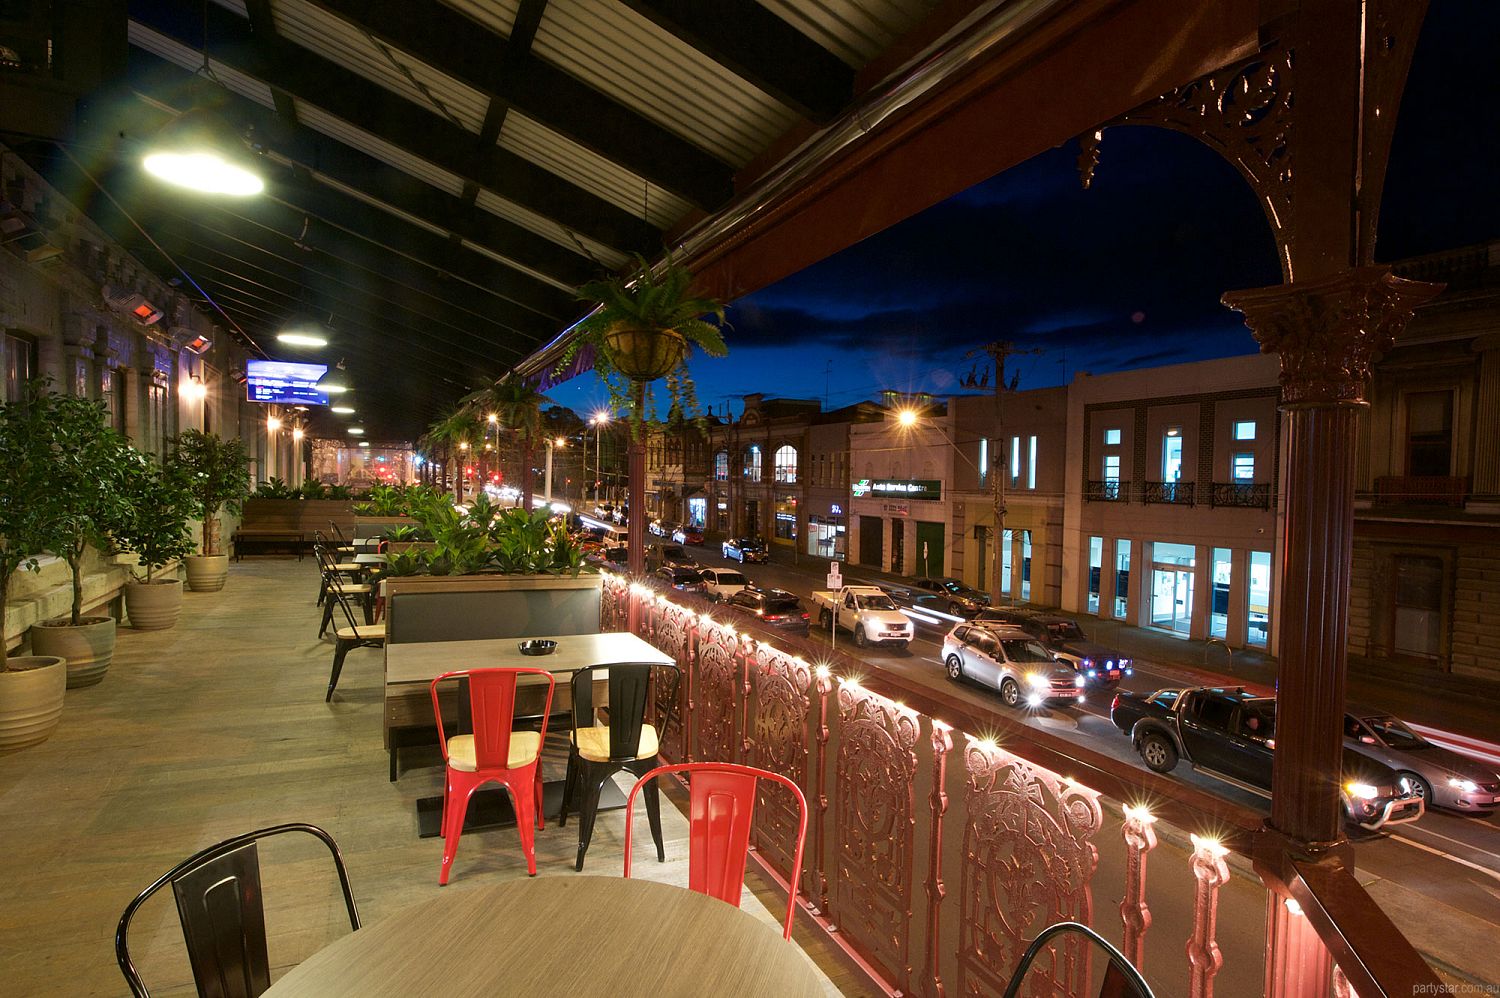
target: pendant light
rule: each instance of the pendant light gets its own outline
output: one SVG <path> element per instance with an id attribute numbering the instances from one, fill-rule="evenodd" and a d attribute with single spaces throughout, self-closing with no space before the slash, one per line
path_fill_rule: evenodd
<path id="1" fill-rule="evenodd" d="M 199 192 L 243 197 L 261 193 L 266 187 L 246 143 L 215 110 L 207 108 L 196 108 L 179 115 L 163 126 L 152 141 L 142 164 L 149 173 L 169 183 Z"/>
<path id="2" fill-rule="evenodd" d="M 315 385 L 315 390 L 328 394 L 342 394 L 351 390 L 345 367 L 345 361 L 341 358 L 334 367 L 329 369 Z"/>

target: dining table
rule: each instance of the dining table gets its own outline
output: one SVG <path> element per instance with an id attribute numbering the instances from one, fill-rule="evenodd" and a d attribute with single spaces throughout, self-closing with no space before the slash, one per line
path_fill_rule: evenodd
<path id="1" fill-rule="evenodd" d="M 553 994 L 577 998 L 620 998 L 639 994 L 662 998 L 812 998 L 830 993 L 812 961 L 775 926 L 716 898 L 670 884 L 644 880 L 565 873 L 468 887 L 453 887 L 348 934 L 308 958 L 263 992 L 271 998 L 326 998 L 331 995 L 359 995 L 365 998 L 402 998 Z"/>

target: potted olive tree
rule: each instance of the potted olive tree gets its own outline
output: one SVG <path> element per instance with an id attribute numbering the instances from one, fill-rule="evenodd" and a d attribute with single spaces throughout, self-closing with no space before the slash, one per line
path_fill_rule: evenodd
<path id="1" fill-rule="evenodd" d="M 249 457 L 242 440 L 235 438 L 224 440 L 213 434 L 190 429 L 171 439 L 168 468 L 183 481 L 193 499 L 202 522 L 200 553 L 184 558 L 188 587 L 195 591 L 214 592 L 222 589 L 228 575 L 228 554 L 223 552 L 218 516 L 221 510 L 237 512 L 250 491 L 248 467 Z"/>
<path id="2" fill-rule="evenodd" d="M 126 610 L 131 626 L 140 630 L 171 628 L 178 622 L 182 603 L 182 581 L 173 574 L 170 578 L 160 573 L 166 565 L 185 558 L 195 550 L 189 526 L 195 502 L 183 481 L 146 455 L 138 454 L 126 480 L 125 494 L 129 502 L 127 514 L 114 531 L 114 540 L 119 552 L 136 554 L 138 567 L 132 570 L 134 578 L 124 588 Z"/>
<path id="3" fill-rule="evenodd" d="M 72 593 L 69 615 L 37 622 L 30 633 L 34 653 L 67 658 L 69 688 L 92 685 L 102 680 L 112 660 L 116 638 L 116 620 L 108 614 L 84 614 L 84 567 L 89 551 L 103 551 L 111 545 L 110 534 L 125 518 L 130 505 L 124 485 L 137 455 L 126 439 L 108 425 L 108 413 L 102 402 L 58 393 L 39 393 L 32 403 L 45 418 L 38 443 L 46 449 L 46 469 L 51 486 L 37 497 L 46 550 L 64 559 L 69 567 Z"/>
<path id="4" fill-rule="evenodd" d="M 57 656 L 10 656 L 5 628 L 11 579 L 22 569 L 38 571 L 37 555 L 45 548 L 45 536 L 42 526 L 43 494 L 51 488 L 46 449 L 46 414 L 40 402 L 46 385 L 34 382 L 19 401 L 0 401 L 0 752 L 8 752 L 44 741 L 55 729 L 62 713 L 67 677 L 65 660 Z"/>

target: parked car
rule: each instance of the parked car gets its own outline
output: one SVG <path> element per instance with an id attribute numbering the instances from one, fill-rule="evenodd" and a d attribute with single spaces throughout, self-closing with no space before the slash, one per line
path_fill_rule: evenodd
<path id="1" fill-rule="evenodd" d="M 598 562 L 619 567 L 627 565 L 629 558 L 628 547 L 620 544 L 612 545 L 606 544 L 587 556 Z"/>
<path id="2" fill-rule="evenodd" d="M 768 561 L 768 552 L 764 541 L 757 538 L 732 538 L 725 541 L 722 547 L 723 557 L 739 561 L 743 564 L 750 563 L 762 563 Z"/>
<path id="3" fill-rule="evenodd" d="M 723 600 L 746 588 L 750 588 L 750 582 L 741 572 L 730 569 L 705 567 L 698 570 L 705 583 L 705 592 L 712 599 Z"/>
<path id="4" fill-rule="evenodd" d="M 1181 759 L 1204 773 L 1258 795 L 1269 798 L 1272 776 L 1276 712 L 1276 698 L 1247 693 L 1243 688 L 1193 687 L 1161 690 L 1148 694 L 1116 693 L 1111 704 L 1111 721 L 1130 738 L 1148 768 L 1163 774 L 1172 771 Z M 1345 817 L 1350 823 L 1369 830 L 1418 819 L 1424 812 L 1424 796 L 1394 769 L 1345 747 L 1343 751 L 1343 780 L 1340 788 Z"/>
<path id="5" fill-rule="evenodd" d="M 1492 813 L 1500 802 L 1500 775 L 1482 763 L 1433 744 L 1387 712 L 1346 703 L 1344 722 L 1346 748 L 1394 769 L 1420 793 L 1427 805 L 1486 815 Z"/>
<path id="6" fill-rule="evenodd" d="M 695 568 L 699 567 L 697 563 L 680 544 L 669 542 L 654 542 L 648 545 L 646 552 L 647 566 L 653 568 L 668 565 Z"/>
<path id="7" fill-rule="evenodd" d="M 989 596 L 970 587 L 955 578 L 945 577 L 933 579 L 918 579 L 913 584 L 913 588 L 921 593 L 936 594 L 939 598 L 937 605 L 953 616 L 972 618 L 991 603 Z"/>
<path id="8" fill-rule="evenodd" d="M 705 583 L 701 575 L 696 569 L 682 566 L 670 565 L 663 565 L 653 573 L 657 578 L 661 579 L 675 590 L 701 593 L 705 592 Z"/>
<path id="9" fill-rule="evenodd" d="M 1122 678 L 1133 674 L 1132 661 L 1107 646 L 1090 640 L 1076 621 L 1064 616 L 1015 607 L 983 609 L 975 619 L 979 621 L 992 621 L 1018 627 L 1046 646 L 1057 657 L 1068 662 L 1084 678 L 1086 687 L 1114 688 Z"/>
<path id="10" fill-rule="evenodd" d="M 1016 708 L 1024 703 L 1036 707 L 1046 701 L 1075 702 L 1083 695 L 1083 680 L 1069 665 L 1058 662 L 1046 648 L 1020 629 L 1001 625 L 961 623 L 955 626 L 943 639 L 942 656 L 947 676 L 954 681 L 970 678 L 997 689 L 1005 706 Z"/>
<path id="11" fill-rule="evenodd" d="M 671 534 L 671 538 L 678 543 L 700 545 L 704 543 L 704 535 L 701 527 L 689 524 L 684 524 L 677 527 Z"/>
<path id="12" fill-rule="evenodd" d="M 801 636 L 809 634 L 809 615 L 795 594 L 779 589 L 760 590 L 747 588 L 735 593 L 723 603 L 734 612 L 754 617 L 781 630 Z"/>
<path id="13" fill-rule="evenodd" d="M 652 519 L 647 526 L 647 531 L 651 534 L 657 536 L 666 537 L 670 535 L 671 531 L 670 525 L 659 519 Z"/>
<path id="14" fill-rule="evenodd" d="M 842 629 L 851 633 L 857 646 L 892 645 L 904 650 L 908 648 L 914 636 L 914 624 L 899 608 L 888 592 L 878 586 L 845 586 L 839 590 L 813 590 L 810 599 L 819 609 L 819 625 L 830 630 Z"/>

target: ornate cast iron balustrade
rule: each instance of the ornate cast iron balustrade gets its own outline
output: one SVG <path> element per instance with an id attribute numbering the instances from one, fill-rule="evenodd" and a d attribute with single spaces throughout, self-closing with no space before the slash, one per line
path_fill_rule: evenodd
<path id="1" fill-rule="evenodd" d="M 1015 725 L 1013 714 L 934 699 L 930 690 L 857 659 L 829 654 L 819 639 L 785 639 L 748 621 L 732 625 L 708 602 L 661 592 L 607 575 L 600 617 L 604 630 L 626 630 L 634 602 L 641 635 L 674 657 L 685 670 L 673 726 L 662 734 L 662 755 L 670 762 L 715 760 L 749 764 L 781 773 L 802 786 L 810 807 L 801 896 L 817 924 L 868 967 L 886 989 L 904 994 L 969 998 L 1000 993 L 1028 941 L 1057 920 L 1079 920 L 1111 937 L 1156 980 L 1183 982 L 1189 998 L 1223 994 L 1259 994 L 1274 942 L 1254 930 L 1217 938 L 1217 924 L 1264 925 L 1266 911 L 1281 904 L 1251 878 L 1252 889 L 1224 890 L 1229 852 L 1255 850 L 1262 816 L 1138 768 L 1087 752 L 1060 735 Z M 789 870 L 796 830 L 795 809 L 778 786 L 762 785 L 755 812 L 753 838 L 757 860 L 777 877 Z M 1077 943 L 1060 940 L 1042 959 L 1043 972 L 1028 993 L 1078 997 L 1089 993 L 1090 957 Z M 1413 950 L 1382 915 L 1361 952 Z M 1353 909 L 1378 911 L 1350 874 L 1340 885 Z M 1336 941 L 1369 928 L 1362 915 L 1336 919 Z"/>
<path id="2" fill-rule="evenodd" d="M 1270 485 L 1266 483 L 1253 484 L 1239 483 L 1221 483 L 1215 482 L 1210 500 L 1213 507 L 1230 507 L 1270 509 Z"/>
<path id="3" fill-rule="evenodd" d="M 1102 481 L 1088 481 L 1086 485 L 1085 496 L 1086 501 L 1128 501 L 1127 494 L 1119 480 L 1106 480 Z"/>
<path id="4" fill-rule="evenodd" d="M 1146 482 L 1143 503 L 1174 504 L 1190 506 L 1195 505 L 1195 484 L 1190 482 Z"/>
<path id="5" fill-rule="evenodd" d="M 1463 507 L 1469 492 L 1469 480 L 1464 477 L 1440 476 L 1383 476 L 1375 478 L 1375 504 L 1382 506 L 1394 506 L 1407 505 Z"/>

